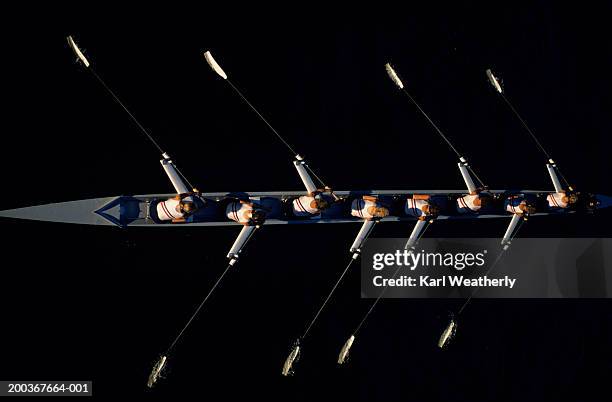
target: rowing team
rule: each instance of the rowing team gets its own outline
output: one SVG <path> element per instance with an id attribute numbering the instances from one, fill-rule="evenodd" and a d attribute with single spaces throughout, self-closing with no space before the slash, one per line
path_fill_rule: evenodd
<path id="1" fill-rule="evenodd" d="M 434 218 L 440 213 L 441 206 L 448 211 L 448 196 L 435 196 L 414 194 L 399 203 L 384 201 L 374 196 L 366 195 L 353 199 L 351 203 L 350 215 L 367 220 L 381 219 L 392 214 L 408 216 L 423 220 Z M 456 214 L 469 214 L 499 211 L 500 206 L 505 211 L 513 214 L 526 215 L 535 214 L 538 198 L 523 194 L 512 195 L 502 200 L 491 194 L 483 191 L 454 198 Z M 286 218 L 302 219 L 317 216 L 330 207 L 345 200 L 332 198 L 330 189 L 319 189 L 308 194 L 287 200 L 285 204 Z M 156 204 L 157 218 L 163 222 L 183 223 L 198 210 L 207 207 L 199 193 L 192 192 L 181 194 Z M 228 219 L 244 225 L 262 225 L 270 210 L 262 205 L 247 199 L 229 199 L 225 208 L 225 215 Z M 547 209 L 552 210 L 562 210 L 570 208 L 577 203 L 577 196 L 573 193 L 559 192 L 546 195 Z"/>

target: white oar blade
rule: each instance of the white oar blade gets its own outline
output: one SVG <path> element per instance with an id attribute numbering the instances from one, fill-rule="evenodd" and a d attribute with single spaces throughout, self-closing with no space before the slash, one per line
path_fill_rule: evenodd
<path id="1" fill-rule="evenodd" d="M 204 53 L 204 57 L 211 68 L 220 76 L 224 79 L 228 78 L 225 72 L 215 60 L 209 50 Z"/>
<path id="2" fill-rule="evenodd" d="M 69 45 L 77 57 L 85 66 L 85 67 L 89 67 L 91 65 L 90 64 L 88 60 L 78 46 L 72 37 L 73 36 L 68 36 L 67 39 Z"/>
<path id="3" fill-rule="evenodd" d="M 147 384 L 148 388 L 152 388 L 160 377 L 163 370 L 165 366 L 167 360 L 167 356 L 161 356 L 160 358 L 153 367 L 148 379 Z"/>
<path id="4" fill-rule="evenodd" d="M 447 346 L 448 342 L 452 339 L 455 334 L 457 325 L 455 321 L 453 320 L 452 319 L 442 334 L 438 342 L 438 347 L 442 349 L 443 349 Z"/>
<path id="5" fill-rule="evenodd" d="M 355 339 L 355 335 L 351 335 L 343 346 L 340 352 L 337 363 L 341 365 L 347 362 L 350 350 L 352 346 Z"/>
<path id="6" fill-rule="evenodd" d="M 385 66 L 386 71 L 391 80 L 401 89 L 405 88 L 402 82 L 397 74 L 393 68 L 388 62 Z"/>
<path id="7" fill-rule="evenodd" d="M 486 74 L 492 86 L 501 94 L 503 91 L 501 86 L 498 80 L 492 72 L 491 69 L 487 69 L 486 72 Z"/>
<path id="8" fill-rule="evenodd" d="M 297 343 L 293 348 L 288 356 L 285 361 L 283 366 L 282 373 L 283 376 L 288 376 L 292 374 L 293 374 L 293 365 L 297 358 L 298 358 L 300 351 L 300 347 Z"/>

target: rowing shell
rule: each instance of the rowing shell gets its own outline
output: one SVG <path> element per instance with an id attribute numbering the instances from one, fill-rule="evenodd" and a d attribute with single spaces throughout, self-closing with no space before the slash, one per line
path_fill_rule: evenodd
<path id="1" fill-rule="evenodd" d="M 305 193 L 298 191 L 263 192 L 241 193 L 202 193 L 201 195 L 207 202 L 207 207 L 199 210 L 183 224 L 174 224 L 162 223 L 154 217 L 154 206 L 158 202 L 172 197 L 176 194 L 157 194 L 107 197 L 55 203 L 0 211 L 0 217 L 64 223 L 127 227 L 154 227 L 163 228 L 193 226 L 216 226 L 239 225 L 225 217 L 223 205 L 230 200 L 247 199 L 268 209 L 266 225 L 277 224 L 344 223 L 360 223 L 364 220 L 350 216 L 350 203 L 353 199 L 366 195 L 376 196 L 383 202 L 393 203 L 405 199 L 408 194 L 428 194 L 435 198 L 450 200 L 459 195 L 465 194 L 465 190 L 372 190 L 370 191 L 339 191 L 333 192 L 342 200 L 318 216 L 306 219 L 294 217 L 284 211 L 283 206 L 290 200 Z M 442 209 L 438 220 L 455 219 L 509 218 L 511 215 L 505 212 L 461 214 L 453 212 L 453 208 Z M 510 192 L 506 190 L 490 190 L 490 194 L 528 194 L 541 197 L 549 192 L 544 191 L 524 190 Z M 386 222 L 415 220 L 414 217 L 398 215 L 385 217 L 381 221 Z M 596 196 L 600 202 L 600 208 L 612 206 L 612 197 Z M 560 214 L 556 211 L 540 212 L 534 215 L 545 215 Z"/>

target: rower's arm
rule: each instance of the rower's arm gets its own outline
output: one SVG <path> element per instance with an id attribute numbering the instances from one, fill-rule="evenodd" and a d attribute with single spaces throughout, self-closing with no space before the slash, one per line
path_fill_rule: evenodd
<path id="1" fill-rule="evenodd" d="M 163 159 L 160 162 L 164 170 L 168 176 L 177 193 L 180 194 L 190 193 L 192 191 L 189 187 L 184 181 L 174 165 L 170 157 L 166 152 L 162 154 Z"/>
<path id="2" fill-rule="evenodd" d="M 555 162 L 551 159 L 549 159 L 549 163 L 546 164 L 549 174 L 553 183 L 554 188 L 557 193 L 564 192 L 564 190 L 558 175 L 557 168 Z"/>
<path id="3" fill-rule="evenodd" d="M 477 189 L 472 178 L 468 168 L 468 164 L 465 158 L 461 157 L 460 160 L 458 164 L 459 169 L 467 187 L 469 194 L 473 194 L 472 195 L 477 193 Z"/>
<path id="4" fill-rule="evenodd" d="M 316 192 L 317 188 L 312 179 L 305 166 L 305 161 L 299 156 L 298 159 L 294 160 L 293 163 L 297 171 L 307 190 L 308 194 L 312 194 Z"/>

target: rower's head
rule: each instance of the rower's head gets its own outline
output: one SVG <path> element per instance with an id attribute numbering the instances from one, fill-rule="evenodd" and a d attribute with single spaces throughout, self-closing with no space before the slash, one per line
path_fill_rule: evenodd
<path id="1" fill-rule="evenodd" d="M 482 208 L 489 206 L 492 200 L 490 196 L 484 194 L 480 194 L 479 196 L 475 198 L 473 202 L 475 206 L 478 206 Z"/>
<path id="2" fill-rule="evenodd" d="M 439 213 L 439 209 L 435 204 L 429 203 L 427 205 L 423 206 L 423 211 L 429 216 L 433 217 L 437 217 Z"/>
<path id="3" fill-rule="evenodd" d="M 385 207 L 380 205 L 375 205 L 377 206 L 369 207 L 372 209 L 369 211 L 374 218 L 383 218 L 389 215 L 389 209 Z"/>
<path id="4" fill-rule="evenodd" d="M 329 207 L 330 206 L 326 199 L 320 196 L 316 197 L 315 197 L 314 201 L 318 210 L 323 210 Z"/>
<path id="5" fill-rule="evenodd" d="M 571 204 L 575 204 L 578 202 L 578 198 L 577 194 L 573 193 L 569 193 L 564 196 L 562 200 L 565 202 L 566 202 L 571 205 Z"/>
<path id="6" fill-rule="evenodd" d="M 195 203 L 191 201 L 181 201 L 180 205 L 181 211 L 182 213 L 186 214 L 190 214 L 194 212 L 195 212 L 196 208 Z"/>
<path id="7" fill-rule="evenodd" d="M 519 205 L 519 209 L 523 211 L 523 213 L 530 215 L 535 213 L 536 211 L 536 209 L 534 205 L 525 201 L 524 201 Z"/>
<path id="8" fill-rule="evenodd" d="M 253 224 L 258 225 L 262 225 L 265 220 L 266 214 L 265 216 L 265 211 L 264 211 L 260 209 L 252 209 L 250 215 L 251 213 L 251 220 Z"/>

